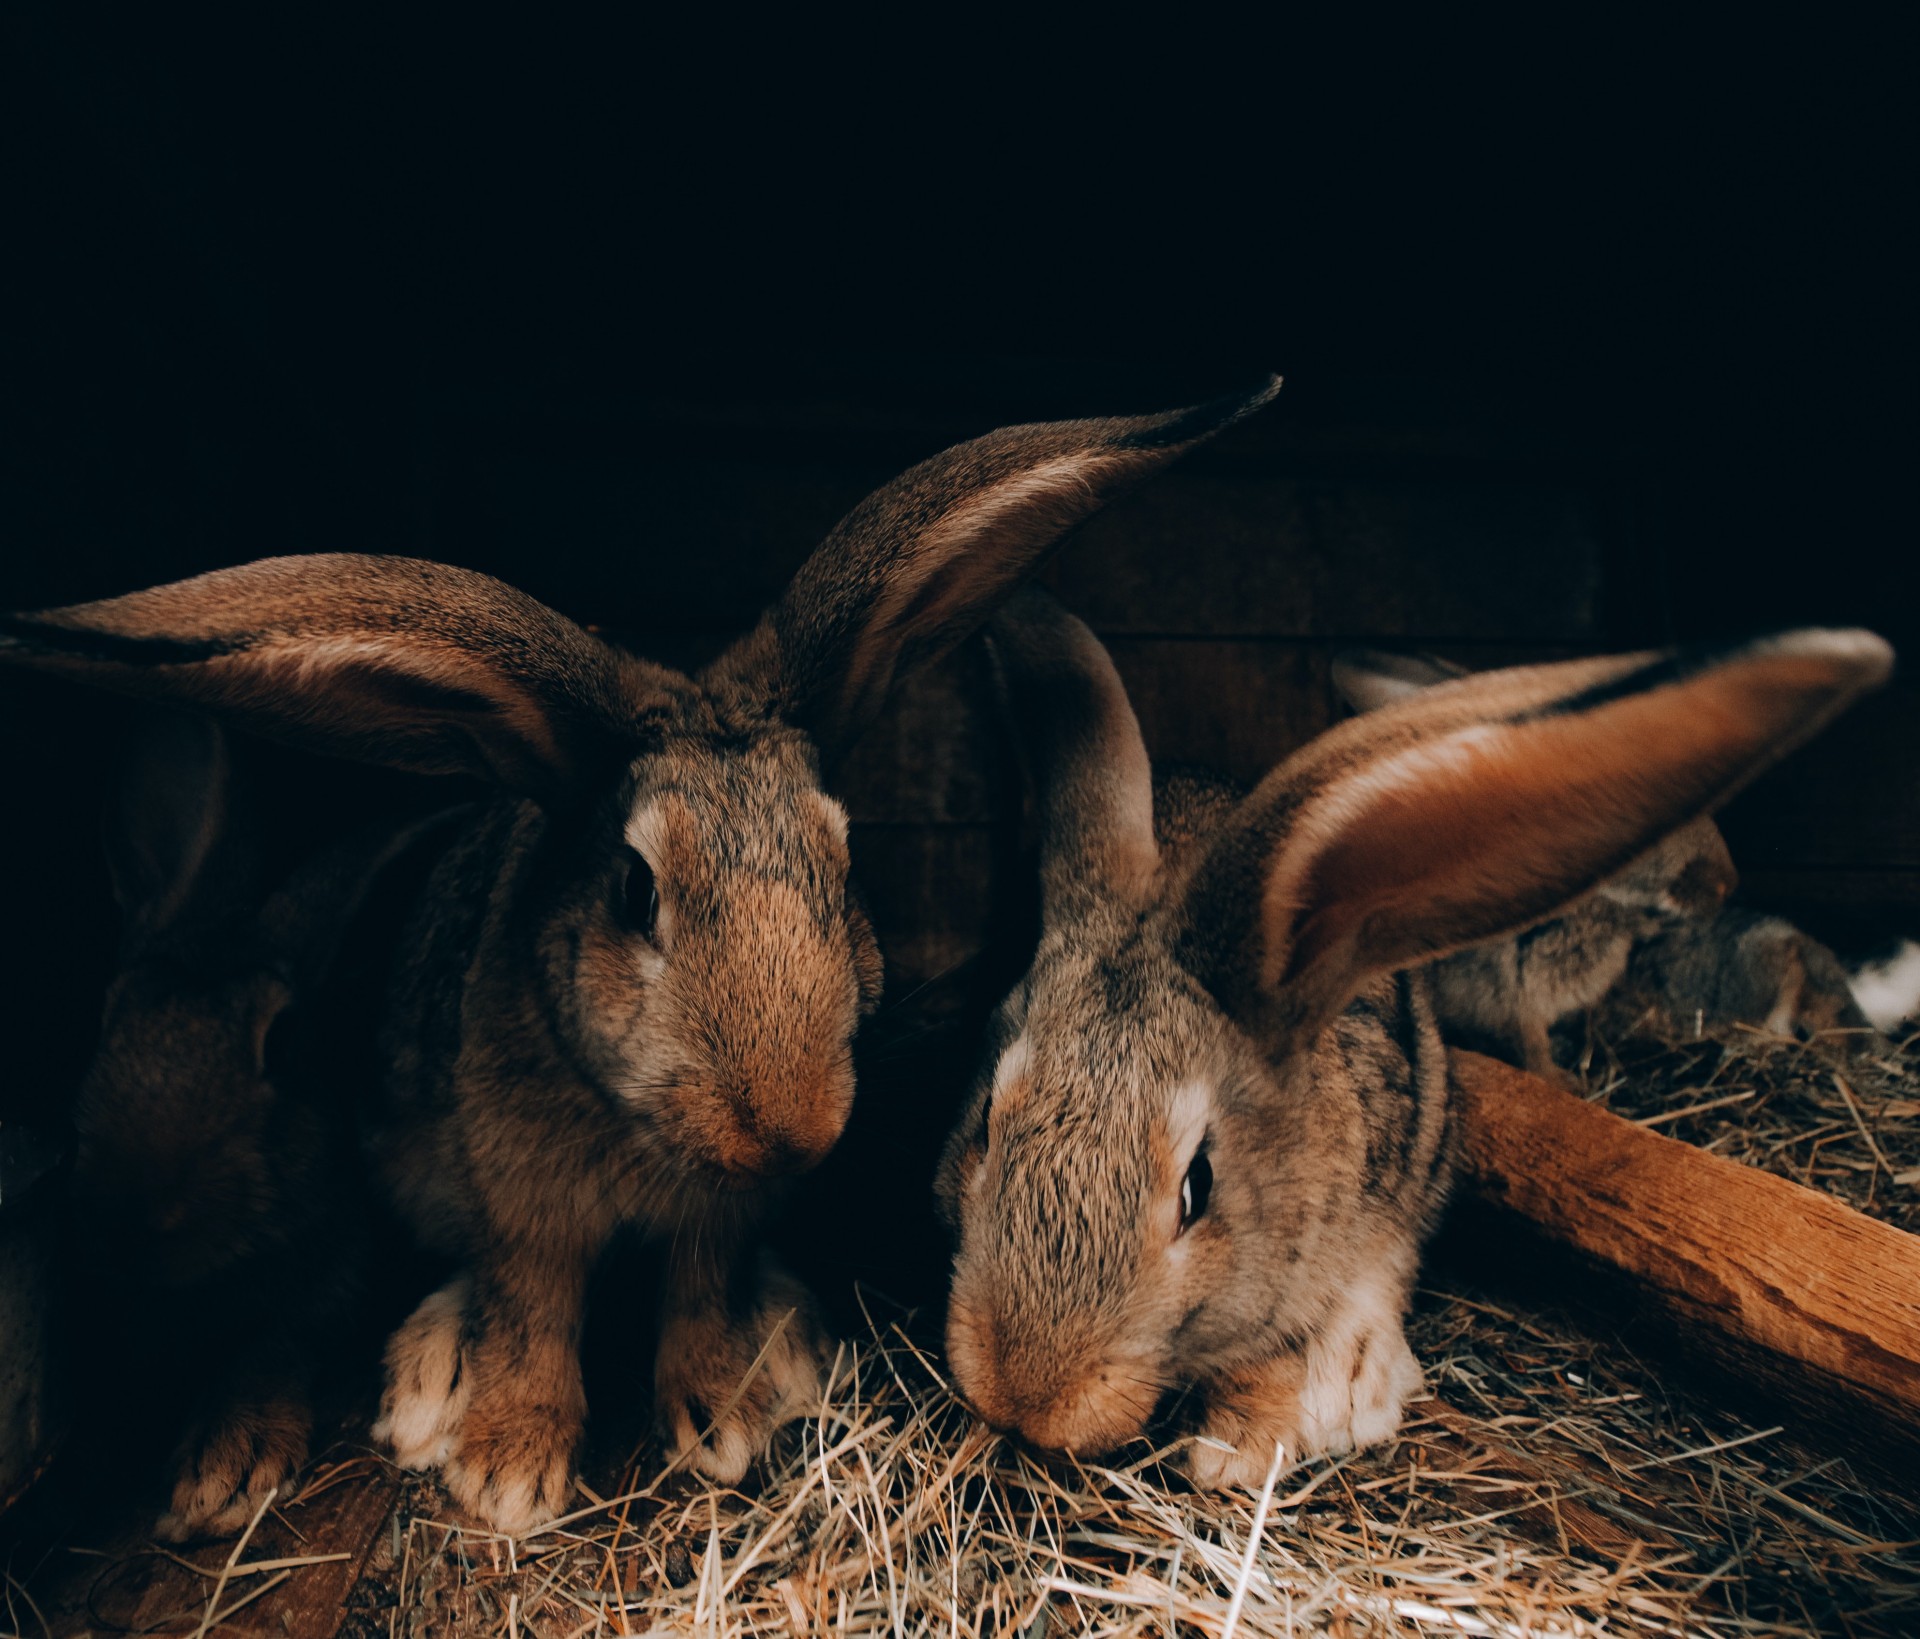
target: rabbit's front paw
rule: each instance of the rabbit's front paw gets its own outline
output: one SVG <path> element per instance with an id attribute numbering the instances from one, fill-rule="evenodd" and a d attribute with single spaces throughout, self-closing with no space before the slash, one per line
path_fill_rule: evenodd
<path id="1" fill-rule="evenodd" d="M 1204 1418 L 1180 1462 L 1191 1481 L 1202 1490 L 1260 1486 L 1274 1461 L 1276 1446 L 1283 1448 L 1282 1466 L 1287 1469 L 1315 1453 L 1303 1450 L 1301 1398 L 1306 1379 L 1305 1362 L 1290 1355 L 1212 1384 L 1206 1394 Z"/>
<path id="2" fill-rule="evenodd" d="M 389 1341 L 386 1352 L 386 1380 L 379 1417 L 372 1431 L 374 1438 L 390 1445 L 396 1462 L 410 1469 L 428 1469 L 446 1461 L 454 1452 L 472 1388 L 464 1353 L 469 1282 L 461 1277 L 427 1297 Z"/>
<path id="3" fill-rule="evenodd" d="M 470 1407 L 454 1451 L 444 1464 L 442 1479 L 455 1502 L 499 1531 L 516 1534 L 553 1518 L 563 1510 L 572 1490 L 572 1458 L 582 1427 L 581 1409 L 508 1400 L 498 1404 L 479 1402 Z"/>
<path id="4" fill-rule="evenodd" d="M 818 1407 L 826 1334 L 810 1291 L 792 1277 L 766 1265 L 754 1303 L 744 1314 L 730 1313 L 723 1304 L 669 1315 L 663 1331 L 656 1368 L 656 1409 L 673 1459 L 689 1456 L 693 1467 L 721 1484 L 737 1483 L 780 1425 Z"/>
<path id="5" fill-rule="evenodd" d="M 1306 1379 L 1300 1397 L 1304 1456 L 1326 1455 L 1370 1447 L 1390 1439 L 1400 1427 L 1406 1403 L 1422 1391 L 1423 1374 L 1407 1343 L 1399 1319 L 1399 1305 L 1391 1297 L 1362 1284 L 1352 1296 L 1351 1325 L 1313 1343 L 1306 1357 Z"/>
<path id="6" fill-rule="evenodd" d="M 164 1541 L 181 1542 L 197 1537 L 230 1535 L 244 1528 L 260 1510 L 270 1493 L 281 1487 L 307 1460 L 312 1411 L 304 1395 L 291 1390 L 262 1398 L 237 1399 L 196 1429 L 184 1444 L 169 1511 L 156 1523 L 155 1534 Z"/>

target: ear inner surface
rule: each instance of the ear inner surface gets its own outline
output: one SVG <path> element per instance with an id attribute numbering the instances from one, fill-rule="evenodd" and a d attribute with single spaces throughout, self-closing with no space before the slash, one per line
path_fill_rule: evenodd
<path id="1" fill-rule="evenodd" d="M 1635 657 L 1483 674 L 1340 726 L 1267 778 L 1203 862 L 1188 893 L 1188 945 L 1215 980 L 1255 1007 L 1282 1001 L 1284 1015 L 1318 1016 L 1341 1004 L 1363 978 L 1514 931 L 1546 916 L 1628 862 L 1654 841 L 1717 804 L 1889 672 L 1891 652 L 1870 634 L 1809 632 L 1708 656 Z"/>
<path id="2" fill-rule="evenodd" d="M 275 739 L 424 773 L 471 773 L 531 796 L 551 796 L 593 768 L 621 757 L 645 708 L 665 696 L 672 675 L 622 655 L 532 598 L 485 575 L 444 565 L 350 553 L 263 560 L 105 601 L 30 615 L 0 616 L 0 659 L 64 672 L 121 692 L 191 702 Z"/>
<path id="3" fill-rule="evenodd" d="M 1378 709 L 1429 687 L 1467 675 L 1463 668 L 1430 656 L 1393 654 L 1374 650 L 1354 650 L 1335 655 L 1331 669 L 1335 688 L 1351 709 L 1362 712 Z"/>
<path id="4" fill-rule="evenodd" d="M 1015 737 L 1022 747 L 1039 819 L 1043 903 L 1048 922 L 1069 921 L 1092 895 L 1134 903 L 1144 899 L 1160 867 L 1153 829 L 1151 768 L 1138 723 L 1110 657 L 1091 631 L 1047 593 L 1030 588 L 1018 594 L 988 627 L 989 639 Z"/>
<path id="5" fill-rule="evenodd" d="M 1036 570 L 1067 533 L 1117 496 L 1270 400 L 1280 384 L 1274 378 L 1253 392 L 1172 414 L 1009 427 L 947 450 L 873 493 L 836 526 L 752 636 L 715 662 L 710 681 L 743 689 L 812 734 L 831 757 L 844 750 L 879 710 L 900 671 L 925 663 L 972 632 L 1021 579 Z"/>

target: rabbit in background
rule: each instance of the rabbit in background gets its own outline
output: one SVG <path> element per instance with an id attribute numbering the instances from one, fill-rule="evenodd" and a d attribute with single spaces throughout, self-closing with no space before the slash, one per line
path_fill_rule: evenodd
<path id="1" fill-rule="evenodd" d="M 108 826 L 109 863 L 124 928 L 97 1053 L 75 1099 L 74 1223 L 91 1307 L 119 1316 L 128 1302 L 192 1355 L 192 1371 L 206 1380 L 193 1425 L 179 1450 L 171 1506 L 157 1530 L 167 1540 L 236 1530 L 306 1461 L 313 1362 L 323 1332 L 347 1312 L 358 1289 L 364 1218 L 350 1099 L 318 1078 L 300 1047 L 296 1017 L 318 995 L 341 937 L 380 870 L 417 832 L 365 834 L 304 862 L 276 887 L 265 881 L 259 805 L 235 770 L 224 733 L 206 717 L 160 714 L 136 740 Z"/>
<path id="2" fill-rule="evenodd" d="M 1450 1170 L 1448 1067 L 1422 963 L 1547 919 L 1707 810 L 1889 673 L 1888 647 L 1866 632 L 1802 632 L 1711 655 L 1634 655 L 1492 672 L 1439 686 L 1330 729 L 1245 793 L 1190 778 L 1155 784 L 1138 726 L 1109 658 L 1091 633 L 1050 599 L 1028 592 L 995 619 L 989 634 L 1034 787 L 1042 923 L 1032 967 L 1003 1005 L 977 1091 L 944 1153 L 936 1190 L 956 1241 L 946 1343 L 957 1387 L 986 1420 L 1042 1446 L 1092 1455 L 1124 1445 L 1176 1406 L 1190 1422 L 1186 1469 L 1201 1486 L 1257 1484 L 1270 1467 L 1388 1439 L 1422 1380 L 1401 1325 L 1422 1245 L 1444 1201 Z"/>
<path id="3" fill-rule="evenodd" d="M 1783 1037 L 1852 1033 L 1836 1039 L 1861 1047 L 1880 1040 L 1855 994 L 1855 982 L 1833 951 L 1778 916 L 1730 907 L 1711 920 L 1671 929 L 1636 945 L 1620 983 L 1602 1009 L 1604 1026 L 1622 1036 L 1647 1028 L 1668 1039 L 1689 1039 L 1746 1025 Z"/>
<path id="4" fill-rule="evenodd" d="M 1510 939 L 1456 953 L 1432 964 L 1429 974 L 1442 1031 L 1448 1040 L 1488 1052 L 1557 1082 L 1573 1079 L 1555 1061 L 1550 1033 L 1558 1021 L 1594 1007 L 1620 982 L 1639 943 L 1713 919 L 1737 883 L 1737 872 L 1716 823 L 1703 815 L 1672 832 L 1574 904 Z M 1336 690 L 1354 711 L 1365 713 L 1469 673 L 1437 658 L 1357 650 L 1337 655 L 1332 667 Z"/>
<path id="5" fill-rule="evenodd" d="M 476 775 L 498 790 L 447 842 L 399 943 L 385 1052 L 391 1068 L 370 1146 L 389 1195 L 422 1242 L 460 1267 L 392 1338 L 379 1431 L 403 1463 L 439 1469 L 455 1501 L 504 1531 L 530 1527 L 566 1505 L 585 1408 L 577 1354 L 589 1271 L 618 1228 L 631 1223 L 669 1244 L 654 1393 L 671 1449 L 717 1480 L 737 1481 L 779 1421 L 810 1403 L 822 1365 L 810 1298 L 765 1255 L 758 1233 L 789 1177 L 815 1163 L 837 1139 L 853 1099 L 850 1046 L 858 1020 L 876 1004 L 882 970 L 871 930 L 848 890 L 847 817 L 824 783 L 840 755 L 878 712 L 897 676 L 963 639 L 1083 518 L 1271 398 L 1277 380 L 1241 397 L 1171 414 L 1006 428 L 939 454 L 868 497 L 833 530 L 755 629 L 694 678 L 638 659 L 491 577 L 443 565 L 352 554 L 266 560 L 99 603 L 0 620 L 0 657 L 129 692 L 187 701 L 288 743 L 420 772 Z"/>

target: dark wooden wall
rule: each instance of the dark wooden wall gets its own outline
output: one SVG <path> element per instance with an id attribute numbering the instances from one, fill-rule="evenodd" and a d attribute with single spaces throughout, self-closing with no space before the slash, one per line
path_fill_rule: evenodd
<path id="1" fill-rule="evenodd" d="M 944 444 L 1011 421 L 1174 406 L 1286 371 L 1280 404 L 1090 526 L 1059 558 L 1055 584 L 1112 642 L 1156 749 L 1253 776 L 1328 720 L 1327 656 L 1349 640 L 1428 646 L 1471 663 L 1827 621 L 1869 624 L 1920 650 L 1920 588 L 1907 479 L 1915 438 L 1915 270 L 1898 210 L 1912 136 L 1898 50 L 1855 33 L 1545 34 L 1484 49 L 1454 20 L 1397 72 L 1378 29 L 1350 85 L 1317 53 L 1258 54 L 1212 39 L 1193 73 L 1047 72 L 1015 53 L 1035 81 L 1009 97 L 980 62 L 958 98 L 934 84 L 918 42 L 889 73 L 824 38 L 824 60 L 736 29 L 696 46 L 649 13 L 643 34 L 392 15 L 372 29 L 267 8 L 241 29 L 157 7 L 94 11 L 32 0 L 0 16 L 0 607 L 89 598 L 273 552 L 360 549 L 438 557 L 492 571 L 667 658 L 696 658 L 745 625 L 834 518 L 871 486 Z M 57 1103 L 84 1063 L 113 930 L 94 831 L 125 713 L 40 679 L 0 676 L 7 1036 L 0 1111 Z M 969 659 L 909 686 L 848 773 L 860 855 L 901 985 L 947 967 L 983 936 L 1007 791 Z M 1902 682 L 1737 803 L 1726 823 L 1754 893 L 1855 940 L 1920 926 L 1915 690 Z M 391 791 L 282 762 L 287 818 L 320 831 Z"/>
<path id="2" fill-rule="evenodd" d="M 1496 386 L 1308 373 L 1272 408 L 1097 518 L 1064 548 L 1047 578 L 1110 643 L 1157 757 L 1204 763 L 1251 781 L 1333 719 L 1329 656 L 1351 642 L 1429 648 L 1475 666 L 1823 618 L 1910 628 L 1913 611 L 1889 605 L 1874 585 L 1782 572 L 1790 541 L 1681 535 L 1700 490 L 1676 483 L 1660 451 L 1558 404 L 1545 409 Z M 1010 421 L 1167 406 L 1236 385 L 1216 368 L 1016 359 L 996 369 L 937 359 L 838 361 L 831 370 L 581 406 L 518 396 L 441 403 L 411 509 L 349 545 L 439 556 L 497 573 L 657 658 L 694 665 L 747 625 L 832 522 L 874 485 L 943 445 Z M 859 870 L 901 994 L 977 952 L 1004 905 L 1014 791 L 976 645 L 909 682 L 844 771 Z M 0 731 L 9 782 L 10 939 L 37 952 L 7 994 L 21 1053 L 11 1107 L 55 1104 L 83 1061 L 113 928 L 94 831 L 125 710 L 43 679 L 5 675 Z M 1920 738 L 1912 684 L 1902 680 L 1733 804 L 1726 826 L 1754 902 L 1786 909 L 1844 944 L 1920 928 Z M 138 506 L 73 485 L 68 501 L 114 526 L 87 538 L 48 508 L 6 569 L 0 602 L 28 607 L 109 593 L 286 546 L 321 546 L 251 491 L 252 530 L 223 514 L 201 475 L 190 496 L 208 531 L 138 528 Z M 394 796 L 389 786 L 284 756 L 270 764 L 287 820 L 312 834 Z M 1770 584 L 1726 590 L 1747 561 Z"/>

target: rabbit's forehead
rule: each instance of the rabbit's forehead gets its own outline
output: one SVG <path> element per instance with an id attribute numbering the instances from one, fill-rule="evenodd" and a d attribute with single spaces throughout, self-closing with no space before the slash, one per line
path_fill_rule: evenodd
<path id="1" fill-rule="evenodd" d="M 1165 965 L 1142 961 L 1136 951 L 1053 962 L 1037 969 L 1030 983 L 1022 1030 L 1024 1067 L 1047 1091 L 1081 1086 L 1106 1101 L 1117 1097 L 1167 1113 L 1178 1089 L 1205 1084 L 1219 1056 L 1220 1017 L 1181 975 Z"/>
<path id="2" fill-rule="evenodd" d="M 622 826 L 623 839 L 659 869 L 698 879 L 735 867 L 799 883 L 822 881 L 836 887 L 846 873 L 848 820 L 845 809 L 820 787 L 810 768 L 796 759 L 773 756 L 753 759 L 728 757 L 687 758 L 642 768 L 629 796 Z"/>

